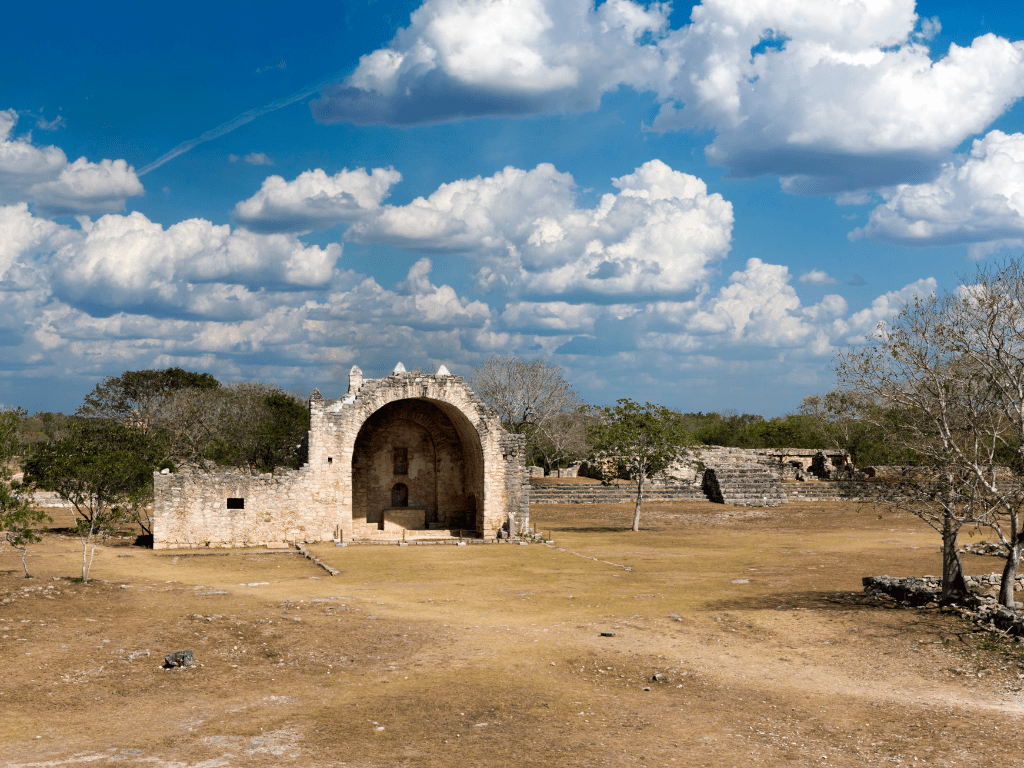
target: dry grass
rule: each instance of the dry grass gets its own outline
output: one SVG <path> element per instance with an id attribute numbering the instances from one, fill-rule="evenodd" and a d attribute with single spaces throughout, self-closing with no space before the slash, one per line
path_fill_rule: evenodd
<path id="1" fill-rule="evenodd" d="M 220 556 L 167 556 L 124 543 L 98 552 L 92 584 L 70 583 L 81 559 L 76 540 L 55 536 L 32 550 L 33 580 L 22 580 L 16 552 L 0 554 L 1 763 L 5 766 L 326 766 L 577 765 L 700 766 L 909 764 L 960 766 L 1013 765 L 1023 747 L 1020 654 L 1012 644 L 991 641 L 937 611 L 893 610 L 870 604 L 859 595 L 861 575 L 936 573 L 940 565 L 936 537 L 919 522 L 860 505 L 797 503 L 773 510 L 752 510 L 702 503 L 649 503 L 642 532 L 629 534 L 630 505 L 534 506 L 534 520 L 553 535 L 557 546 L 311 547 L 343 574 L 334 578 L 296 555 L 252 552 Z M 199 668 L 176 671 L 158 669 L 164 653 L 193 648 Z M 967 556 L 970 573 L 997 571 L 998 559 Z"/>

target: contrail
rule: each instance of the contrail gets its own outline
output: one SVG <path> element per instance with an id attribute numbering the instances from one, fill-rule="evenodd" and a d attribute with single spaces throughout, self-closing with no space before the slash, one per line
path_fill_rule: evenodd
<path id="1" fill-rule="evenodd" d="M 319 91 L 326 86 L 337 81 L 341 78 L 340 74 L 320 82 L 286 98 L 246 112 L 225 123 L 204 133 L 200 136 L 182 143 L 138 171 L 137 175 L 141 177 L 200 144 L 217 138 L 228 133 L 245 124 L 263 115 L 294 103 Z"/>

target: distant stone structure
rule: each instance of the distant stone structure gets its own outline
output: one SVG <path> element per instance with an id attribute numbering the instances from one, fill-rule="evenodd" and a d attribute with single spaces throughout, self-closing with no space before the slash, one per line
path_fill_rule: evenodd
<path id="1" fill-rule="evenodd" d="M 334 539 L 377 540 L 463 536 L 490 538 L 527 528 L 529 521 L 529 476 L 525 463 L 525 436 L 506 433 L 496 412 L 484 404 L 463 380 L 442 366 L 435 375 L 406 371 L 400 362 L 391 375 L 381 379 L 364 379 L 358 366 L 350 369 L 348 393 L 338 401 L 328 402 L 315 389 L 310 398 L 309 459 L 300 470 L 257 475 L 231 470 L 204 473 L 197 471 L 154 475 L 154 549 L 216 547 L 284 547 L 293 542 L 314 542 Z"/>
<path id="2" fill-rule="evenodd" d="M 714 446 L 697 446 L 691 453 L 671 467 L 667 474 L 678 480 L 690 482 L 700 482 L 700 466 L 721 469 L 748 467 L 762 467 L 782 480 L 814 481 L 855 479 L 856 471 L 848 452 L 840 449 L 802 449 L 798 448 L 754 449 Z"/>

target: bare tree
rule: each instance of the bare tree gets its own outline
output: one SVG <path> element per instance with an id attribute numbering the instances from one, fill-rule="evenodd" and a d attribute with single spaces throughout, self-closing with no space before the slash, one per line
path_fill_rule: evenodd
<path id="1" fill-rule="evenodd" d="M 990 500 L 996 513 L 990 524 L 1002 544 L 1006 558 L 998 602 L 1009 607 L 1014 607 L 1014 585 L 1024 543 L 1021 514 L 1024 497 L 1022 474 L 1024 470 L 1024 270 L 1019 260 L 1009 260 L 1001 264 L 980 269 L 949 300 L 946 342 L 986 387 L 987 399 L 975 408 L 970 416 L 977 443 L 985 448 L 980 458 L 975 444 L 968 444 L 962 450 L 962 459 Z"/>
<path id="2" fill-rule="evenodd" d="M 992 454 L 985 455 L 982 423 L 973 414 L 986 412 L 992 390 L 975 366 L 968 365 L 950 340 L 949 329 L 956 309 L 954 296 L 931 296 L 910 301 L 887 327 L 883 323 L 869 345 L 840 355 L 836 371 L 847 399 L 864 420 L 881 429 L 892 444 L 915 457 L 922 468 L 906 472 L 885 502 L 919 517 L 943 536 L 942 600 L 949 602 L 963 596 L 967 589 L 957 548 L 957 536 L 963 524 L 991 522 L 989 499 L 978 489 L 977 474 L 964 459 L 971 454 L 977 466 L 992 469 Z"/>
<path id="3" fill-rule="evenodd" d="M 220 389 L 190 389 L 177 390 L 167 396 L 162 409 L 161 430 L 166 440 L 168 457 L 175 463 L 193 466 L 205 471 L 210 470 L 212 462 L 207 458 L 211 453 L 221 416 L 224 391 Z"/>
<path id="4" fill-rule="evenodd" d="M 569 463 L 587 458 L 589 450 L 587 433 L 588 427 L 598 424 L 599 420 L 592 409 L 582 406 L 575 409 L 555 414 L 536 427 L 529 436 L 529 442 L 536 454 L 540 456 L 549 470 L 564 466 Z"/>
<path id="5" fill-rule="evenodd" d="M 523 360 L 515 356 L 499 357 L 487 357 L 480 365 L 473 368 L 474 374 L 470 382 L 473 389 L 484 401 L 498 412 L 504 426 L 511 432 L 526 435 L 532 452 L 540 455 L 550 469 L 568 459 L 581 458 L 585 453 L 587 415 L 582 412 L 583 403 L 570 384 L 564 379 L 561 368 L 539 359 Z"/>
<path id="6" fill-rule="evenodd" d="M 480 366 L 473 367 L 474 374 L 470 383 L 475 392 L 489 405 L 497 410 L 506 428 L 513 433 L 524 433 L 531 427 L 544 425 L 557 416 L 576 409 L 581 405 L 580 398 L 563 376 L 561 368 L 539 359 L 523 360 L 515 356 L 501 357 L 494 356 L 485 359 Z"/>

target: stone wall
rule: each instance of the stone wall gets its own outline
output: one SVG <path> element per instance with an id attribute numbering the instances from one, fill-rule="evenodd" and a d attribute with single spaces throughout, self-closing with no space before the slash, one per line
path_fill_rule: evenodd
<path id="1" fill-rule="evenodd" d="M 154 549 L 177 547 L 183 548 L 264 546 L 283 547 L 288 542 L 319 541 L 331 538 L 338 522 L 336 498 L 330 497 L 331 489 L 319 487 L 309 467 L 298 471 L 275 474 L 252 475 L 239 471 L 222 471 L 211 474 L 188 473 L 155 475 L 154 487 Z"/>
<path id="2" fill-rule="evenodd" d="M 526 464 L 526 435 L 506 433 L 502 438 L 501 444 L 505 469 L 505 478 L 509 509 L 513 514 L 510 534 L 522 533 L 529 528 L 530 518 L 529 510 L 531 486 L 530 482 L 531 474 Z"/>
<path id="3" fill-rule="evenodd" d="M 877 483 L 860 481 L 823 481 L 803 483 L 786 483 L 782 486 L 788 499 L 792 501 L 862 501 L 866 502 L 877 501 L 890 490 L 885 485 Z"/>
<path id="4" fill-rule="evenodd" d="M 188 472 L 155 476 L 154 548 L 277 545 L 287 541 L 319 541 L 331 538 L 338 532 L 350 539 L 360 527 L 377 526 L 390 509 L 423 509 L 424 527 L 457 526 L 491 539 L 512 518 L 514 527 L 525 529 L 529 522 L 529 486 L 523 437 L 506 433 L 496 413 L 482 402 L 465 383 L 442 366 L 437 374 L 408 373 L 400 364 L 391 375 L 382 379 L 363 379 L 361 371 L 353 366 L 346 397 L 329 403 L 316 390 L 310 398 L 309 462 L 299 471 L 256 476 L 230 470 L 212 473 Z M 391 514 L 391 521 L 412 517 Z"/>

